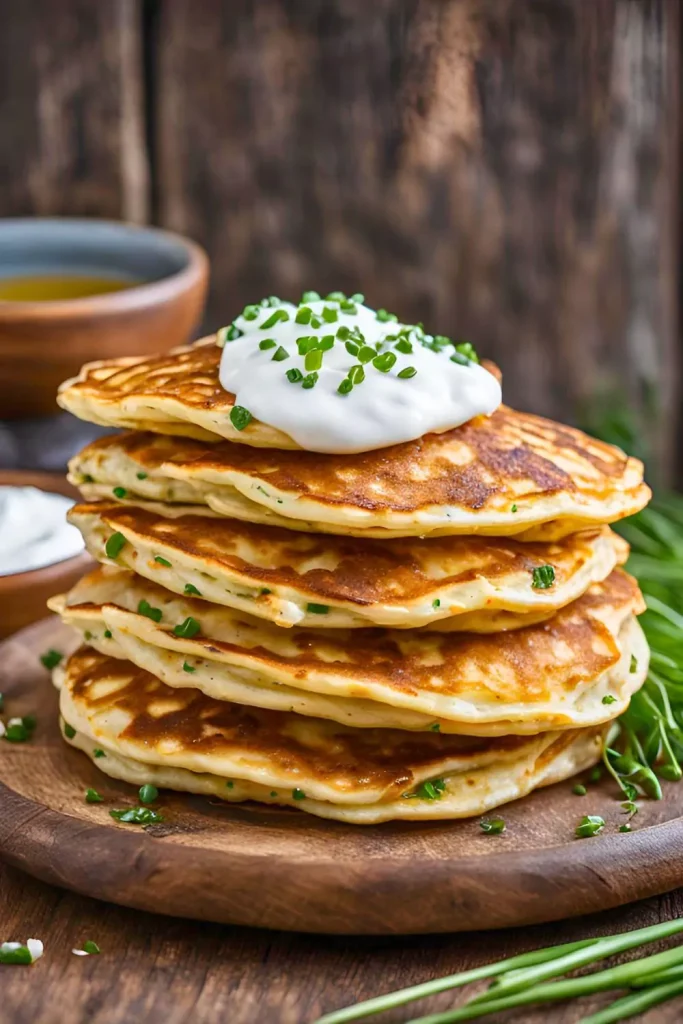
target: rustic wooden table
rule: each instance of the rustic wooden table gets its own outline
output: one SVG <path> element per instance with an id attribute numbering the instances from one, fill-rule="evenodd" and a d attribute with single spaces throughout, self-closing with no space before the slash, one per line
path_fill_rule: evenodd
<path id="1" fill-rule="evenodd" d="M 404 939 L 332 938 L 260 931 L 171 919 L 116 907 L 61 891 L 0 864 L 0 915 L 3 939 L 38 937 L 45 943 L 45 956 L 33 967 L 0 967 L 0 1020 L 15 1024 L 182 1024 L 310 1024 L 321 1013 L 364 998 L 535 947 L 650 924 L 683 914 L 683 890 L 612 912 L 562 923 L 519 930 Z M 574 1024 L 605 999 L 575 1005 L 505 1018 L 520 1024 L 552 1020 L 554 1024 Z M 683 1018 L 683 1005 L 681 1001 L 656 1009 L 646 1019 L 649 1024 L 670 1024 Z M 70 951 L 89 939 L 96 941 L 102 950 L 100 957 L 75 957 Z M 418 1005 L 422 1013 L 451 1005 L 453 1000 L 447 995 Z M 375 1018 L 379 1024 L 398 1024 L 411 1016 L 405 1012 Z"/>

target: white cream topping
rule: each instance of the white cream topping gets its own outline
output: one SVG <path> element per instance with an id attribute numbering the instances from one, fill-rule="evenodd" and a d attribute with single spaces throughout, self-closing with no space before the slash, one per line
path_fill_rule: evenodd
<path id="1" fill-rule="evenodd" d="M 327 453 L 350 453 L 374 450 L 456 427 L 481 414 L 490 415 L 502 403 L 501 386 L 494 376 L 467 356 L 472 346 L 425 334 L 421 327 L 404 325 L 366 306 L 351 300 L 313 298 L 298 305 L 283 303 L 247 307 L 230 328 L 219 332 L 219 343 L 224 343 L 219 376 L 222 387 L 237 397 L 231 420 L 239 429 L 245 418 L 244 413 L 289 435 L 305 450 Z"/>
<path id="2" fill-rule="evenodd" d="M 74 556 L 83 551 L 84 543 L 78 530 L 66 522 L 66 513 L 73 503 L 69 498 L 32 487 L 0 486 L 0 576 L 8 575 L 40 568 Z"/>

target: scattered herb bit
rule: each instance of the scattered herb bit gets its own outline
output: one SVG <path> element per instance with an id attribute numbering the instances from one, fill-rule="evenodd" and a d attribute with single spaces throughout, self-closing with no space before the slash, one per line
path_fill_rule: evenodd
<path id="1" fill-rule="evenodd" d="M 347 395 L 352 391 L 354 386 L 350 379 L 346 378 L 341 381 L 337 389 L 337 392 L 342 395 Z"/>
<path id="2" fill-rule="evenodd" d="M 318 340 L 316 336 L 300 336 L 296 342 L 298 351 L 300 355 L 304 356 L 309 352 L 318 347 Z"/>
<path id="3" fill-rule="evenodd" d="M 581 820 L 575 831 L 575 835 L 579 838 L 585 838 L 594 836 L 600 833 L 605 826 L 605 822 L 602 817 L 595 815 L 586 815 Z"/>
<path id="4" fill-rule="evenodd" d="M 438 598 L 433 600 L 432 605 L 432 609 L 436 609 L 440 607 L 441 603 L 440 598 L 439 600 Z"/>
<path id="5" fill-rule="evenodd" d="M 145 616 L 157 623 L 161 621 L 163 613 L 162 614 L 162 609 L 151 606 L 146 599 L 141 599 L 138 605 L 137 610 L 138 614 Z"/>
<path id="6" fill-rule="evenodd" d="M 430 731 L 435 732 L 440 732 L 440 723 L 436 722 L 437 723 L 433 723 L 430 727 Z"/>
<path id="7" fill-rule="evenodd" d="M 395 353 L 390 351 L 375 356 L 372 361 L 373 366 L 378 370 L 383 373 L 389 372 L 396 362 L 397 357 L 396 357 Z"/>
<path id="8" fill-rule="evenodd" d="M 64 721 L 64 734 L 67 738 L 72 739 L 76 736 L 76 730 L 68 723 Z"/>
<path id="9" fill-rule="evenodd" d="M 256 305 L 247 305 L 244 309 L 242 313 L 242 317 L 247 320 L 250 321 L 256 320 L 258 318 L 260 311 L 260 307 Z"/>
<path id="10" fill-rule="evenodd" d="M 281 362 L 289 358 L 289 353 L 283 346 L 279 346 L 273 356 L 271 361 Z"/>
<path id="11" fill-rule="evenodd" d="M 85 483 L 95 483 L 94 478 L 92 475 L 88 474 L 84 474 L 82 478 L 82 482 Z"/>
<path id="12" fill-rule="evenodd" d="M 5 729 L 4 735 L 4 739 L 9 742 L 18 743 L 26 742 L 30 739 L 33 729 L 27 728 L 22 719 L 10 719 Z"/>
<path id="13" fill-rule="evenodd" d="M 84 635 L 84 639 L 87 641 L 92 640 L 93 636 L 92 632 L 88 630 L 85 630 Z"/>
<path id="14" fill-rule="evenodd" d="M 235 340 L 240 337 L 241 337 L 243 332 L 233 324 L 232 325 L 220 328 L 217 334 L 217 342 L 219 346 L 223 346 L 226 342 Z"/>
<path id="15" fill-rule="evenodd" d="M 93 750 L 93 756 L 98 759 L 106 756 L 105 751 L 100 748 L 97 748 Z"/>
<path id="16" fill-rule="evenodd" d="M 264 338 L 259 343 L 259 350 L 266 351 L 276 347 L 277 343 L 275 339 L 271 338 Z"/>
<path id="17" fill-rule="evenodd" d="M 365 300 L 365 296 L 361 293 L 355 293 L 350 296 L 350 301 L 354 302 L 358 304 L 363 304 Z"/>
<path id="18" fill-rule="evenodd" d="M 438 778 L 437 779 L 427 780 L 418 785 L 412 795 L 419 799 L 432 800 L 439 800 L 446 788 L 446 780 Z"/>
<path id="19" fill-rule="evenodd" d="M 189 595 L 201 596 L 200 592 L 192 583 L 187 583 L 184 587 L 184 594 Z"/>
<path id="20" fill-rule="evenodd" d="M 499 835 L 506 831 L 506 824 L 503 818 L 498 817 L 490 819 L 486 818 L 481 819 L 479 823 L 482 831 L 486 834 Z"/>
<path id="21" fill-rule="evenodd" d="M 284 309 L 278 307 L 264 322 L 260 324 L 260 329 L 268 329 L 276 325 L 280 321 L 290 321 L 289 313 Z"/>
<path id="22" fill-rule="evenodd" d="M 299 788 L 295 788 L 292 792 L 293 799 L 298 801 L 302 800 L 306 798 L 306 794 L 303 790 Z"/>
<path id="23" fill-rule="evenodd" d="M 112 633 L 110 630 L 106 629 L 103 634 L 106 639 L 111 639 L 112 637 Z"/>
<path id="24" fill-rule="evenodd" d="M 271 791 L 270 793 L 270 797 L 273 798 L 277 797 L 278 795 L 277 791 Z"/>
<path id="25" fill-rule="evenodd" d="M 304 378 L 301 385 L 303 389 L 309 390 L 314 387 L 318 380 L 318 374 L 315 370 L 314 372 L 307 374 Z"/>
<path id="26" fill-rule="evenodd" d="M 344 313 L 353 315 L 357 313 L 357 307 L 355 303 L 350 300 L 344 300 L 340 302 L 340 308 Z"/>
<path id="27" fill-rule="evenodd" d="M 303 306 L 298 309 L 295 318 L 295 322 L 298 324 L 309 324 L 313 313 L 309 306 Z"/>
<path id="28" fill-rule="evenodd" d="M 395 349 L 400 352 L 404 354 L 413 354 L 413 346 L 409 339 L 403 337 L 396 342 Z"/>
<path id="29" fill-rule="evenodd" d="M 329 293 L 326 297 L 326 301 L 334 301 L 339 302 L 343 301 L 347 298 L 344 293 L 339 291 Z"/>
<path id="30" fill-rule="evenodd" d="M 226 788 L 232 789 L 234 786 L 234 782 L 232 781 L 227 781 L 226 784 Z"/>
<path id="31" fill-rule="evenodd" d="M 144 784 L 139 790 L 139 799 L 142 804 L 150 804 L 157 800 L 159 793 L 157 788 L 151 784 Z"/>
<path id="32" fill-rule="evenodd" d="M 382 308 L 376 311 L 376 320 L 380 322 L 387 322 L 393 319 L 392 314 L 388 313 L 386 309 Z"/>
<path id="33" fill-rule="evenodd" d="M 193 673 L 196 671 L 196 667 L 191 665 L 185 660 L 182 667 L 184 672 L 189 673 Z"/>
<path id="34" fill-rule="evenodd" d="M 40 656 L 40 660 L 44 667 L 48 669 L 52 669 L 58 665 L 63 659 L 63 653 L 54 649 L 50 649 Z"/>
<path id="35" fill-rule="evenodd" d="M 188 616 L 184 621 L 173 628 L 173 633 L 178 637 L 191 639 L 201 631 L 201 625 L 194 617 Z"/>
<path id="36" fill-rule="evenodd" d="M 479 358 L 472 344 L 468 342 L 457 342 L 455 345 L 456 354 L 464 358 L 472 363 L 479 363 Z"/>
<path id="37" fill-rule="evenodd" d="M 320 294 L 312 290 L 310 290 L 303 293 L 301 301 L 303 303 L 308 303 L 322 300 Z"/>
<path id="38" fill-rule="evenodd" d="M 601 701 L 603 705 L 609 705 L 614 703 L 618 700 L 614 695 L 606 694 Z"/>
<path id="39" fill-rule="evenodd" d="M 330 307 L 324 307 L 322 311 L 322 316 L 323 320 L 327 323 L 333 323 L 338 321 L 338 310 L 334 308 Z"/>
<path id="40" fill-rule="evenodd" d="M 271 590 L 268 588 L 261 588 L 259 596 L 265 596 L 271 594 Z"/>
<path id="41" fill-rule="evenodd" d="M 122 499 L 126 497 L 127 493 L 126 488 L 119 486 L 114 487 L 112 492 L 116 498 Z"/>
<path id="42" fill-rule="evenodd" d="M 28 965 L 33 962 L 33 958 L 28 947 L 18 943 L 9 942 L 0 944 L 0 964 L 13 965 Z"/>
<path id="43" fill-rule="evenodd" d="M 245 408 L 241 406 L 233 406 L 230 412 L 230 421 L 237 431 L 242 431 L 248 426 L 252 419 L 252 414 Z"/>
<path id="44" fill-rule="evenodd" d="M 579 784 L 574 785 L 572 791 L 574 795 L 583 796 L 587 795 L 587 789 L 585 785 L 579 783 Z"/>
<path id="45" fill-rule="evenodd" d="M 518 510 L 518 508 L 517 504 L 513 504 L 510 511 L 515 514 Z"/>
<path id="46" fill-rule="evenodd" d="M 602 769 L 600 765 L 596 765 L 590 772 L 588 778 L 588 783 L 595 783 L 599 782 L 602 777 Z"/>
<path id="47" fill-rule="evenodd" d="M 85 802 L 90 804 L 103 802 L 103 798 L 96 790 L 92 788 L 87 788 L 85 795 Z"/>
<path id="48" fill-rule="evenodd" d="M 304 379 L 304 375 L 299 368 L 292 368 L 286 371 L 286 376 L 290 383 L 299 383 Z"/>
<path id="49" fill-rule="evenodd" d="M 165 558 L 157 555 L 154 559 L 155 562 L 165 567 L 171 567 L 171 562 Z"/>
<path id="50" fill-rule="evenodd" d="M 335 342 L 335 338 L 333 334 L 329 334 L 321 337 L 318 342 L 318 348 L 323 352 L 331 350 L 333 347 Z"/>
<path id="51" fill-rule="evenodd" d="M 111 817 L 120 822 L 134 824 L 147 825 L 161 822 L 164 820 L 162 815 L 158 812 L 148 807 L 136 807 L 125 809 L 111 809 L 109 813 Z"/>
<path id="52" fill-rule="evenodd" d="M 555 570 L 552 565 L 548 564 L 534 568 L 532 574 L 532 588 L 537 589 L 547 589 L 553 585 L 555 581 Z"/>
<path id="53" fill-rule="evenodd" d="M 632 831 L 632 828 L 630 824 L 626 823 L 619 826 L 619 832 L 622 833 L 627 833 Z"/>
<path id="54" fill-rule="evenodd" d="M 414 377 L 417 373 L 416 367 L 411 366 L 406 367 L 397 374 L 398 378 L 405 379 L 410 379 Z"/>
<path id="55" fill-rule="evenodd" d="M 29 714 L 22 717 L 21 721 L 25 728 L 30 732 L 36 731 L 37 723 L 37 718 L 35 714 Z"/>
<path id="56" fill-rule="evenodd" d="M 366 364 L 374 360 L 377 354 L 374 348 L 363 344 L 358 351 L 358 359 L 361 364 Z"/>
<path id="57" fill-rule="evenodd" d="M 365 379 L 365 372 L 362 365 L 358 364 L 351 367 L 348 373 L 348 378 L 354 386 L 362 383 Z"/>
<path id="58" fill-rule="evenodd" d="M 312 614 L 318 614 L 320 615 L 329 613 L 329 607 L 323 604 L 313 603 L 307 603 L 307 611 Z"/>
<path id="59" fill-rule="evenodd" d="M 83 951 L 90 955 L 98 955 L 101 951 L 98 945 L 94 941 L 88 940 L 83 944 Z"/>
<path id="60" fill-rule="evenodd" d="M 323 351 L 319 347 L 308 352 L 305 357 L 304 363 L 306 371 L 313 371 L 321 369 L 323 358 Z"/>
<path id="61" fill-rule="evenodd" d="M 337 330 L 336 335 L 339 339 L 346 342 L 350 337 L 351 333 L 351 329 L 345 325 L 341 325 Z M 355 352 L 352 354 L 356 354 Z M 356 349 L 357 352 L 357 346 Z"/>
<path id="62" fill-rule="evenodd" d="M 126 543 L 126 539 L 123 534 L 117 531 L 108 538 L 105 545 L 105 552 L 108 558 L 112 559 L 116 559 Z"/>
<path id="63" fill-rule="evenodd" d="M 631 674 L 637 673 L 638 667 L 638 661 L 636 656 L 632 654 L 630 661 L 630 666 L 629 670 Z"/>

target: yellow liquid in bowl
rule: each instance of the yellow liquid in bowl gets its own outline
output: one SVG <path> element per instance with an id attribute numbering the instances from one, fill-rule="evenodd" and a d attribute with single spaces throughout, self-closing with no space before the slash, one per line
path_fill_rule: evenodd
<path id="1" fill-rule="evenodd" d="M 77 299 L 116 292 L 134 287 L 145 282 L 126 279 L 104 277 L 100 278 L 82 275 L 75 276 L 47 275 L 37 275 L 20 277 L 0 278 L 0 301 L 21 302 L 34 302 Z"/>

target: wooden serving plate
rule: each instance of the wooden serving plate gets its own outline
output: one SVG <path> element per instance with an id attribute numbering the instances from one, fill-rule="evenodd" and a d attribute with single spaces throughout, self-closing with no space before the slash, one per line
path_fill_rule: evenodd
<path id="1" fill-rule="evenodd" d="M 50 646 L 65 651 L 75 644 L 74 635 L 55 618 L 37 623 L 0 645 L 0 690 L 5 694 L 5 717 L 35 713 L 39 721 L 33 740 L 24 744 L 0 743 L 0 856 L 38 878 L 104 900 L 159 913 L 268 928 L 342 934 L 407 934 L 486 929 L 545 922 L 605 909 L 672 889 L 683 882 L 683 785 L 666 784 L 662 802 L 644 801 L 628 835 L 617 831 L 626 819 L 608 781 L 590 787 L 587 797 L 575 796 L 570 781 L 538 792 L 501 810 L 508 827 L 504 836 L 483 835 L 477 821 L 356 827 L 320 820 L 295 810 L 224 804 L 199 797 L 163 792 L 158 804 L 166 821 L 146 828 L 116 824 L 107 809 L 137 804 L 135 788 L 103 776 L 85 756 L 65 745 L 58 731 L 56 694 L 38 656 Z M 583 814 L 601 814 L 608 823 L 602 836 L 576 840 L 573 830 Z M 106 799 L 102 805 L 83 802 L 87 787 L 95 787 Z"/>

